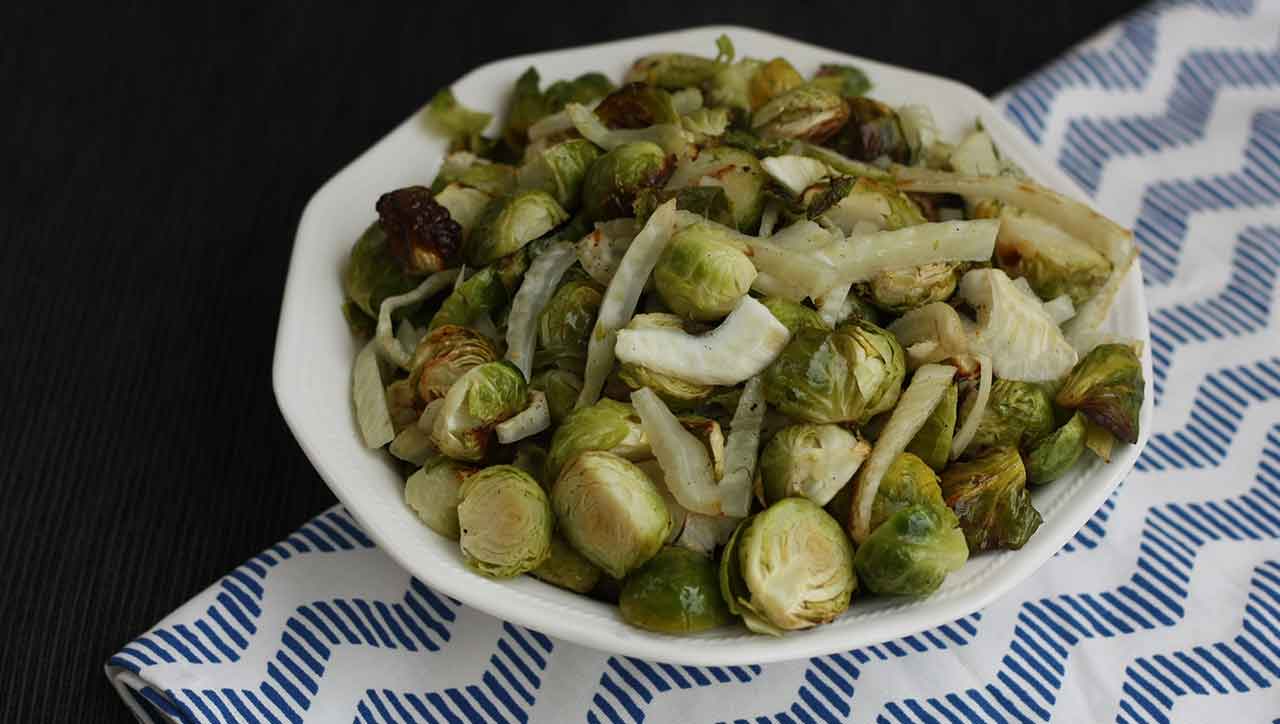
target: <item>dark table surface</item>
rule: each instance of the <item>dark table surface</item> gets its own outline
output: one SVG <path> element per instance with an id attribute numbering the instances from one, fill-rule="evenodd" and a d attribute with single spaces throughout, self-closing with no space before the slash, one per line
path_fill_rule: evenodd
<path id="1" fill-rule="evenodd" d="M 359 10 L 356 5 L 175 8 L 160 14 L 106 3 L 82 8 L 57 2 L 0 8 L 0 308 L 0 595 L 0 722 L 122 722 L 130 719 L 102 676 L 103 661 L 120 646 L 226 572 L 334 502 L 285 427 L 272 396 L 270 370 L 280 297 L 296 221 L 311 191 L 447 83 L 477 64 L 507 56 L 719 21 L 758 27 L 828 47 L 956 78 L 993 95 L 1135 6 L 1127 1 L 1026 4 L 1018 0 L 965 3 L 778 3 L 773 10 L 738 8 L 739 2 L 602 2 L 563 12 L 534 1 L 515 10 L 476 12 L 476 2 L 412 3 Z"/>

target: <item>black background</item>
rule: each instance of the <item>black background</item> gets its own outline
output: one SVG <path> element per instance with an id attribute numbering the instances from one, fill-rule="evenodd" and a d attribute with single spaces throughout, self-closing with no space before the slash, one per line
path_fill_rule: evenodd
<path id="1" fill-rule="evenodd" d="M 499 11 L 496 3 L 419 1 L 400 6 L 345 4 L 183 7 L 156 12 L 113 3 L 0 8 L 0 577 L 0 722 L 124 722 L 130 719 L 103 677 L 102 664 L 116 649 L 226 572 L 334 502 L 287 431 L 272 396 L 270 373 L 278 310 L 296 220 L 313 189 L 449 82 L 475 65 L 506 56 L 715 22 L 751 25 L 824 46 L 950 76 L 993 95 L 1132 8 L 1133 2 L 1028 3 L 1018 0 L 987 0 L 981 3 L 846 2 L 830 6 L 798 1 L 747 11 L 734 2 L 648 2 L 630 7 L 608 0 L 562 10 L 538 1 Z"/>

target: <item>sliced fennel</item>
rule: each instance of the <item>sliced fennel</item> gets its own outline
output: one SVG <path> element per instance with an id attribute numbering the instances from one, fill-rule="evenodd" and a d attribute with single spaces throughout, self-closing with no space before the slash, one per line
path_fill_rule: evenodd
<path id="1" fill-rule="evenodd" d="M 637 232 L 635 219 L 630 218 L 623 218 L 595 224 L 595 229 L 578 242 L 576 249 L 578 260 L 591 278 L 600 284 L 608 285 Z"/>
<path id="2" fill-rule="evenodd" d="M 675 230 L 676 201 L 672 199 L 657 208 L 629 246 L 605 291 L 588 347 L 588 355 L 584 375 L 583 386 L 575 407 L 581 408 L 594 404 L 599 397 L 615 358 L 614 350 L 618 332 L 633 316 L 640 296 L 658 260 Z"/>
<path id="3" fill-rule="evenodd" d="M 950 459 L 956 459 L 964 452 L 976 433 L 987 408 L 993 383 L 992 361 L 987 355 L 977 355 L 980 366 L 980 375 L 975 402 L 969 413 L 954 436 L 950 453 Z"/>
<path id="4" fill-rule="evenodd" d="M 358 427 L 368 448 L 379 448 L 395 439 L 394 427 L 391 419 L 385 391 L 376 340 L 370 340 L 356 356 L 353 368 L 353 399 Z"/>
<path id="5" fill-rule="evenodd" d="M 435 195 L 435 200 L 447 209 L 453 221 L 457 222 L 461 228 L 464 236 L 473 228 L 485 206 L 493 199 L 490 195 L 482 191 L 456 183 L 451 183 Z"/>
<path id="6" fill-rule="evenodd" d="M 907 312 L 888 326 L 888 330 L 893 333 L 907 354 L 908 367 L 912 369 L 924 364 L 934 363 L 969 353 L 969 338 L 962 318 L 953 307 L 943 302 L 934 302 Z"/>
<path id="7" fill-rule="evenodd" d="M 991 258 L 1000 221 L 984 219 L 971 221 L 938 222 L 914 225 L 891 231 L 882 231 L 862 236 L 851 236 L 845 242 L 836 244 L 823 251 L 837 268 L 840 282 L 853 282 L 866 281 L 879 272 L 913 267 L 936 262 L 986 261 Z"/>
<path id="8" fill-rule="evenodd" d="M 544 431 L 550 427 L 551 421 L 549 407 L 544 393 L 538 390 L 531 390 L 529 394 L 529 406 L 523 411 L 494 427 L 499 443 L 506 444 L 513 443 Z"/>
<path id="9" fill-rule="evenodd" d="M 742 517 L 727 516 L 711 516 L 694 513 L 687 513 L 679 534 L 674 540 L 674 544 L 696 551 L 710 557 L 717 547 L 726 544 Z"/>
<path id="10" fill-rule="evenodd" d="M 507 319 L 506 341 L 507 345 L 507 359 L 517 366 L 526 379 L 530 379 L 537 336 L 538 318 L 553 294 L 562 276 L 577 260 L 575 245 L 565 241 L 559 241 L 551 244 L 533 261 L 512 301 Z"/>
<path id="11" fill-rule="evenodd" d="M 809 187 L 828 177 L 832 173 L 827 164 L 817 159 L 796 155 L 784 155 L 764 158 L 760 163 L 767 174 L 794 196 L 799 196 Z"/>
<path id="12" fill-rule="evenodd" d="M 392 314 L 395 310 L 418 303 L 431 296 L 450 288 L 458 274 L 458 270 L 444 270 L 430 275 L 416 288 L 406 293 L 384 299 L 380 307 L 375 337 L 377 348 L 386 360 L 404 369 L 408 369 L 412 360 L 413 351 L 405 349 L 392 331 Z"/>
<path id="13" fill-rule="evenodd" d="M 959 285 L 957 297 L 977 310 L 978 322 L 971 336 L 972 351 L 991 356 L 995 375 L 1004 379 L 1037 382 L 1057 380 L 1071 370 L 1079 357 L 1038 298 L 1021 290 L 1004 272 L 998 269 L 975 269 L 966 273 Z"/>
<path id="14" fill-rule="evenodd" d="M 725 447 L 725 472 L 719 483 L 722 511 L 729 516 L 746 517 L 750 508 L 753 482 L 758 456 L 761 432 L 767 407 L 763 395 L 763 385 L 761 377 L 752 377 L 745 385 L 730 423 L 730 428 Z"/>
<path id="15" fill-rule="evenodd" d="M 632 393 L 631 400 L 641 421 L 641 427 L 663 471 L 663 477 L 672 495 L 680 505 L 691 512 L 714 516 L 721 513 L 720 493 L 715 478 L 711 457 L 705 445 L 692 433 L 687 430 L 654 392 L 648 388 L 643 388 Z"/>
<path id="16" fill-rule="evenodd" d="M 678 329 L 664 328 L 624 329 L 617 331 L 614 352 L 619 360 L 694 383 L 710 385 L 734 385 L 760 373 L 777 357 L 790 339 L 790 333 L 764 305 L 749 296 L 744 296 L 717 328 L 703 335 L 692 335 Z"/>
<path id="17" fill-rule="evenodd" d="M 420 466 L 437 450 L 428 433 L 416 425 L 408 425 L 394 439 L 388 447 L 389 451 L 396 457 L 407 462 Z"/>
<path id="18" fill-rule="evenodd" d="M 872 506 L 882 478 L 892 463 L 904 450 L 930 416 L 946 392 L 955 374 L 955 367 L 931 364 L 919 367 L 893 409 L 867 460 L 861 467 L 855 480 L 854 499 L 849 531 L 856 542 L 860 543 L 869 537 Z"/>

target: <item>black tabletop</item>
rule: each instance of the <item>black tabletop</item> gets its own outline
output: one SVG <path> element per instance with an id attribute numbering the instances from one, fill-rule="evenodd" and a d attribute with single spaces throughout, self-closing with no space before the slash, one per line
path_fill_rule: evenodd
<path id="1" fill-rule="evenodd" d="M 272 396 L 270 373 L 277 317 L 295 224 L 312 190 L 453 79 L 482 62 L 514 55 L 717 21 L 755 26 L 820 45 L 953 77 L 993 95 L 1132 8 L 1133 1 L 1050 3 L 992 0 L 982 3 L 776 3 L 773 9 L 746 9 L 736 2 L 599 2 L 568 11 L 529 1 L 512 10 L 470 2 L 420 2 L 364 8 L 358 4 L 174 6 L 160 15 L 118 4 L 4 3 L 0 19 L 0 440 L 0 722 L 123 722 L 130 719 L 101 674 L 108 655 L 197 592 L 334 501 L 285 427 Z"/>

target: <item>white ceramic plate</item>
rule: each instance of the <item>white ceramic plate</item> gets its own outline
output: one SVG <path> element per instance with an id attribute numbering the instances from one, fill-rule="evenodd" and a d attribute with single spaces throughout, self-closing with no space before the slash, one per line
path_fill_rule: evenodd
<path id="1" fill-rule="evenodd" d="M 416 113 L 331 179 L 310 199 L 299 224 L 282 307 L 273 371 L 275 393 L 287 423 L 319 473 L 374 540 L 405 569 L 434 588 L 489 614 L 586 646 L 645 658 L 699 665 L 733 665 L 799 658 L 850 649 L 918 632 L 976 611 L 1033 573 L 1083 525 L 1135 463 L 1151 424 L 1151 358 L 1143 355 L 1148 388 L 1141 418 L 1144 435 L 1137 445 L 1121 447 L 1112 462 L 1104 466 L 1091 457 L 1071 475 L 1032 493 L 1045 523 L 1021 551 L 977 555 L 932 596 L 919 600 L 884 598 L 858 600 L 847 614 L 831 624 L 777 638 L 757 636 L 736 625 L 696 636 L 679 637 L 646 632 L 626 625 L 613 607 L 525 577 L 507 581 L 492 581 L 465 568 L 456 544 L 429 531 L 401 501 L 403 482 L 384 451 L 364 448 L 353 419 L 350 390 L 351 364 L 357 348 L 342 318 L 340 272 L 352 243 L 374 217 L 374 202 L 384 191 L 412 184 L 430 184 L 445 151 L 445 141 L 429 132 Z M 955 139 L 979 118 L 1001 148 L 1039 182 L 1079 198 L 1084 196 L 977 92 L 956 82 L 813 46 L 755 30 L 735 27 L 706 27 L 503 60 L 477 68 L 452 85 L 461 103 L 500 113 L 515 78 L 532 64 L 546 80 L 573 76 L 592 68 L 618 79 L 636 57 L 659 50 L 714 54 L 714 38 L 727 32 L 741 55 L 788 58 L 807 76 L 822 62 L 844 62 L 862 67 L 874 82 L 873 96 L 891 104 L 920 103 L 930 106 L 945 137 Z M 1118 296 L 1108 328 L 1130 338 L 1150 340 L 1140 272 L 1136 264 Z"/>

